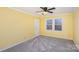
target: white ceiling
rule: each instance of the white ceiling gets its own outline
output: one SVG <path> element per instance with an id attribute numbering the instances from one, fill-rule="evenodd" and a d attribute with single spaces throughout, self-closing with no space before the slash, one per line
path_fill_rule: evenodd
<path id="1" fill-rule="evenodd" d="M 43 10 L 39 8 L 41 7 L 11 7 L 14 9 L 25 12 L 25 13 L 29 13 L 35 15 L 40 15 L 36 12 L 38 11 L 40 11 Z M 74 7 L 56 7 L 56 9 L 51 11 L 55 12 L 52 14 L 54 14 L 67 13 L 71 13 L 75 11 L 76 8 Z M 48 13 L 48 15 L 53 15 L 49 13 Z M 50 7 L 49 6 L 49 8 L 50 8 Z"/>

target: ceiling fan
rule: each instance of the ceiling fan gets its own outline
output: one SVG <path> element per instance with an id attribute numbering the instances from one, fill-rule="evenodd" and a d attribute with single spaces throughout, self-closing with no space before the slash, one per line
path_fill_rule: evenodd
<path id="1" fill-rule="evenodd" d="M 39 11 L 36 12 L 45 12 L 43 13 L 41 14 L 43 15 L 45 13 L 54 13 L 50 10 L 55 10 L 57 8 L 53 7 L 51 8 L 45 7 L 39 7 L 43 10 Z"/>

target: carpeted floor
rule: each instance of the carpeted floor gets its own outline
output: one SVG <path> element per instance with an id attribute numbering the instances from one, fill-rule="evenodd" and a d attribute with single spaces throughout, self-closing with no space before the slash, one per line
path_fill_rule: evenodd
<path id="1" fill-rule="evenodd" d="M 73 41 L 71 40 L 62 39 L 50 37 L 44 36 L 39 36 L 35 38 L 26 42 L 20 44 L 14 47 L 8 49 L 2 52 L 78 52 L 78 51 Z"/>

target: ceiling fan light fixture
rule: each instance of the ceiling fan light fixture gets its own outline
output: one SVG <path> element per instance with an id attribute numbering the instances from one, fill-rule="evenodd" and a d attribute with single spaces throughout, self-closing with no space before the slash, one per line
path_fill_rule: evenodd
<path id="1" fill-rule="evenodd" d="M 37 14 L 42 15 L 47 15 L 48 13 L 49 12 L 44 12 L 44 11 Z"/>
<path id="2" fill-rule="evenodd" d="M 43 12 L 40 14 L 45 15 L 49 14 L 47 13 L 49 12 Z"/>

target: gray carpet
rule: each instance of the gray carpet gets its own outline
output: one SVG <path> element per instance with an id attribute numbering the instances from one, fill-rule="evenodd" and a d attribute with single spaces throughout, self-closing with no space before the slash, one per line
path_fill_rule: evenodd
<path id="1" fill-rule="evenodd" d="M 78 52 L 78 51 L 73 41 L 71 40 L 62 39 L 50 37 L 44 36 L 39 36 L 35 38 L 26 42 L 20 44 L 14 47 L 8 49 L 2 52 Z"/>

